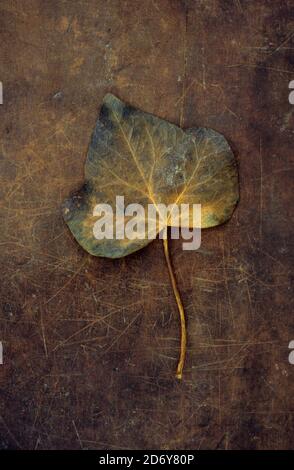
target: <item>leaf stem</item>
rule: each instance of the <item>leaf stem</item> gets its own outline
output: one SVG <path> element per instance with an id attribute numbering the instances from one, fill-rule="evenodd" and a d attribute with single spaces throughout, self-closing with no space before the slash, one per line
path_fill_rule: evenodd
<path id="1" fill-rule="evenodd" d="M 178 308 L 180 319 L 181 333 L 180 354 L 176 372 L 176 376 L 180 381 L 182 378 L 182 376 L 186 352 L 187 337 L 186 326 L 185 314 L 184 309 L 180 295 L 177 285 L 171 261 L 169 250 L 168 239 L 167 235 L 163 240 L 164 252 L 168 268 L 170 278 L 175 298 Z"/>

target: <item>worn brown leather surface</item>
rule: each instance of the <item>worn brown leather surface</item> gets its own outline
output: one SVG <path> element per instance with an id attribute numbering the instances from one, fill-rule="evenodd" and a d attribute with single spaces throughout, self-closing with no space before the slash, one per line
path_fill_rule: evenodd
<path id="1" fill-rule="evenodd" d="M 294 1 L 197 1 L 155 0 L 113 1 L 2 0 L 0 6 L 0 73 L 4 94 L 0 111 L 1 227 L 0 232 L 1 284 L 0 339 L 3 345 L 3 363 L 0 367 L 1 448 L 190 449 L 293 448 L 293 366 L 288 363 L 288 342 L 294 338 L 293 311 L 290 272 L 293 261 L 293 201 L 292 197 L 293 109 L 288 100 L 288 82 L 293 79 Z M 178 314 L 169 280 L 161 243 L 158 239 L 143 250 L 120 261 L 91 257 L 79 247 L 62 220 L 59 204 L 82 183 L 84 159 L 103 95 L 110 91 L 134 106 L 185 127 L 208 126 L 224 134 L 234 149 L 239 165 L 241 200 L 231 220 L 226 225 L 204 231 L 199 252 L 183 252 L 180 240 L 171 241 L 172 258 L 188 319 L 188 355 L 182 384 L 174 379 L 179 343 Z"/>

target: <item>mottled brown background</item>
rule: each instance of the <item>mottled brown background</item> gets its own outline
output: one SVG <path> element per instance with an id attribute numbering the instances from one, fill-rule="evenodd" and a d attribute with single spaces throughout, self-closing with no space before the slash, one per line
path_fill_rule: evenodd
<path id="1" fill-rule="evenodd" d="M 293 311 L 290 272 L 293 260 L 293 201 L 292 197 L 293 109 L 288 100 L 288 83 L 294 76 L 294 1 L 201 0 L 197 1 L 166 0 L 124 1 L 1 0 L 0 7 L 0 76 L 4 89 L 4 104 L 0 106 L 1 282 L 0 338 L 4 348 L 4 364 L 0 366 L 1 448 L 71 448 L 238 449 L 293 448 L 293 367 L 288 363 L 288 343 L 294 336 Z M 239 164 L 241 201 L 230 223 L 204 232 L 200 252 L 182 252 L 181 241 L 173 241 L 170 249 L 188 317 L 189 346 L 184 381 L 179 384 L 174 378 L 179 343 L 178 316 L 161 245 L 158 240 L 128 258 L 115 261 L 90 257 L 78 246 L 60 216 L 60 202 L 82 183 L 85 154 L 102 98 L 108 90 L 135 106 L 185 127 L 199 125 L 212 127 L 225 135 L 235 151 Z"/>

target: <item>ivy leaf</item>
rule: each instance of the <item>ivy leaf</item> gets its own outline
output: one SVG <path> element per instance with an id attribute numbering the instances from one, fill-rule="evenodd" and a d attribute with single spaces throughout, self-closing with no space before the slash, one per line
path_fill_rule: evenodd
<path id="1" fill-rule="evenodd" d="M 192 128 L 184 131 L 176 125 L 127 105 L 112 94 L 107 94 L 104 98 L 99 117 L 92 136 L 85 165 L 85 182 L 81 189 L 63 203 L 63 217 L 75 238 L 84 249 L 92 255 L 113 258 L 124 257 L 144 247 L 152 241 L 148 227 L 144 225 L 142 236 L 131 240 L 125 237 L 118 239 L 116 235 L 111 239 L 96 239 L 93 228 L 97 219 L 94 208 L 99 204 L 107 204 L 113 209 L 114 225 L 119 222 L 116 207 L 117 196 L 124 196 L 124 206 L 135 203 L 140 204 L 147 215 L 148 205 L 153 204 L 160 218 L 164 219 L 159 205 L 189 204 L 190 210 L 189 216 L 184 222 L 185 226 L 195 227 L 192 215 L 193 204 L 201 204 L 201 228 L 212 227 L 223 223 L 231 217 L 239 197 L 237 168 L 233 154 L 225 138 L 214 130 L 205 128 Z M 170 258 L 167 237 L 163 240 L 165 256 L 173 290 L 179 311 L 181 328 L 181 347 L 176 376 L 181 380 L 186 350 L 186 325 L 183 305 L 177 286 Z M 155 223 L 154 238 L 161 228 L 160 224 Z M 173 219 L 169 218 L 164 220 L 168 226 L 173 223 Z"/>
<path id="2" fill-rule="evenodd" d="M 93 133 L 85 165 L 85 182 L 82 188 L 63 204 L 63 216 L 73 235 L 83 248 L 92 255 L 113 258 L 123 257 L 144 247 L 153 240 L 146 237 L 143 239 L 129 240 L 108 239 L 98 240 L 94 237 L 93 227 L 97 218 L 93 214 L 96 204 L 110 204 L 114 209 L 117 195 L 124 196 L 125 206 L 132 203 L 139 203 L 147 210 L 149 204 L 189 204 L 192 212 L 192 204 L 201 204 L 201 228 L 213 227 L 222 223 L 230 218 L 238 199 L 238 179 L 234 156 L 225 138 L 214 130 L 205 128 L 193 128 L 185 131 L 173 124 L 125 104 L 112 94 L 107 94 L 104 99 L 99 118 Z M 193 226 L 192 216 L 189 225 Z"/>

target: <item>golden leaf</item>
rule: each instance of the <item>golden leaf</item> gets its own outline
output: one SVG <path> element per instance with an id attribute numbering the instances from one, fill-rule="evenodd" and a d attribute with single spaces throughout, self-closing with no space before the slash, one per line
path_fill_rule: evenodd
<path id="1" fill-rule="evenodd" d="M 168 213 L 164 212 L 162 206 L 174 207 L 183 204 L 189 204 L 188 218 L 178 221 L 176 225 L 197 227 L 193 216 L 193 204 L 201 204 L 201 219 L 197 224 L 204 228 L 212 227 L 221 224 L 230 218 L 238 200 L 238 176 L 234 156 L 225 138 L 214 130 L 205 128 L 193 128 L 185 131 L 173 124 L 125 104 L 113 95 L 107 94 L 104 99 L 99 118 L 93 133 L 85 165 L 85 182 L 82 188 L 63 204 L 63 216 L 73 235 L 84 249 L 92 255 L 113 258 L 123 257 L 148 245 L 162 228 L 174 224 L 173 209 Z M 123 226 L 121 240 L 117 237 L 97 239 L 93 233 L 97 218 L 96 208 L 98 204 L 108 204 L 114 217 L 113 226 L 122 220 Z M 166 238 L 163 242 L 166 260 L 175 298 L 179 309 L 181 328 L 181 349 L 176 376 L 181 380 L 186 350 L 186 327 L 184 310 L 173 271 Z M 123 197 L 124 207 L 136 203 L 142 206 L 144 213 L 138 216 L 138 221 L 144 221 L 138 233 L 139 237 L 131 239 L 125 236 L 124 229 L 129 220 L 123 210 L 120 215 L 116 210 L 117 196 Z M 149 205 L 153 205 L 155 212 L 152 229 L 145 222 Z"/>

